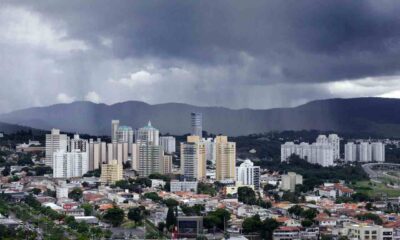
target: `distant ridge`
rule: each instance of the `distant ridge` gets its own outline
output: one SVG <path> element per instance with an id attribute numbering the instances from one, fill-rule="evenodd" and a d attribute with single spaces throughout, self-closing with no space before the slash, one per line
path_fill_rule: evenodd
<path id="1" fill-rule="evenodd" d="M 264 110 L 242 109 L 235 110 L 221 107 L 201 107 L 178 103 L 170 103 L 151 105 L 143 102 L 135 101 L 123 102 L 111 105 L 93 103 L 84 101 L 67 104 L 58 104 L 45 107 L 37 107 L 20 110 L 0 115 L 0 121 L 13 124 L 48 130 L 54 127 L 60 128 L 64 131 L 85 133 L 95 135 L 108 135 L 110 131 L 110 123 L 112 119 L 119 119 L 122 124 L 137 128 L 145 125 L 149 119 L 162 133 L 183 134 L 190 132 L 190 112 L 196 111 L 203 113 L 203 129 L 209 132 L 217 134 L 225 134 L 233 136 L 265 132 L 275 130 L 305 130 L 312 129 L 328 131 L 335 131 L 353 133 L 368 133 L 391 137 L 400 137 L 400 99 L 378 98 L 352 98 L 350 99 L 337 99 L 317 100 L 292 108 L 280 108 Z"/>

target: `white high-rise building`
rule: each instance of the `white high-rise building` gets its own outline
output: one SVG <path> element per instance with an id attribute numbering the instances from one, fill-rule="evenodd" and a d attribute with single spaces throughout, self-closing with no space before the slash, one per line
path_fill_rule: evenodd
<path id="1" fill-rule="evenodd" d="M 171 136 L 164 136 L 160 137 L 160 143 L 163 148 L 164 152 L 169 154 L 174 153 L 175 153 L 176 149 L 176 141 L 175 137 Z"/>
<path id="2" fill-rule="evenodd" d="M 125 142 L 126 143 L 108 143 L 107 146 L 107 163 L 111 162 L 113 160 L 117 160 L 119 165 L 127 162 L 128 160 L 129 145 Z"/>
<path id="3" fill-rule="evenodd" d="M 385 160 L 385 145 L 381 142 L 373 142 L 371 143 L 366 141 L 364 142 L 358 143 L 348 142 L 345 146 L 345 161 L 348 162 L 369 162 L 373 161 L 380 162 L 384 162 Z"/>
<path id="4" fill-rule="evenodd" d="M 357 145 L 352 142 L 349 142 L 345 144 L 345 161 L 348 162 L 356 162 L 357 160 Z"/>
<path id="5" fill-rule="evenodd" d="M 80 138 L 79 134 L 75 134 L 73 138 L 69 141 L 68 142 L 68 151 L 72 151 L 79 150 L 82 152 L 84 152 L 88 151 L 88 141 Z"/>
<path id="6" fill-rule="evenodd" d="M 61 150 L 67 151 L 68 145 L 68 136 L 65 134 L 60 134 L 60 130 L 58 129 L 52 129 L 50 134 L 46 134 L 45 158 L 45 164 L 51 167 L 53 167 L 53 159 L 54 155 L 53 154 L 58 151 Z"/>
<path id="7" fill-rule="evenodd" d="M 159 130 L 153 127 L 152 126 L 150 121 L 149 121 L 147 126 L 140 128 L 135 132 L 135 140 L 137 144 L 148 144 L 158 146 L 159 144 Z"/>
<path id="8" fill-rule="evenodd" d="M 243 185 L 249 185 L 254 186 L 254 189 L 258 190 L 260 186 L 260 167 L 258 166 L 254 166 L 254 163 L 252 162 L 248 159 L 247 159 L 242 163 L 241 163 L 239 167 L 236 167 L 236 181 Z"/>
<path id="9" fill-rule="evenodd" d="M 111 141 L 114 142 L 112 143 L 117 142 L 117 132 L 119 127 L 120 121 L 118 120 L 112 120 L 111 123 Z"/>
<path id="10" fill-rule="evenodd" d="M 381 142 L 373 142 L 372 144 L 371 142 L 372 154 L 372 161 L 380 162 L 384 162 L 385 160 L 385 147 L 383 143 Z"/>
<path id="11" fill-rule="evenodd" d="M 333 156 L 334 160 L 336 160 L 340 159 L 340 139 L 338 135 L 336 134 L 329 134 L 328 139 L 328 143 L 332 146 L 333 150 Z"/>
<path id="12" fill-rule="evenodd" d="M 89 139 L 89 170 L 93 170 L 98 169 L 100 168 L 101 164 L 106 163 L 108 162 L 107 157 L 107 153 L 106 142 L 102 142 L 100 138 L 99 138 L 94 143 L 93 139 Z"/>
<path id="13" fill-rule="evenodd" d="M 127 126 L 119 126 L 116 133 L 117 142 L 120 143 L 127 143 L 128 145 L 128 154 L 132 154 L 132 150 L 131 147 L 134 141 L 134 132 L 131 127 Z"/>
<path id="14" fill-rule="evenodd" d="M 146 177 L 154 173 L 163 173 L 164 171 L 164 159 L 162 147 L 160 146 L 145 144 L 140 144 L 135 146 L 136 152 L 137 169 L 140 177 Z"/>
<path id="15" fill-rule="evenodd" d="M 79 150 L 75 150 L 71 152 L 67 152 L 64 150 L 59 150 L 53 154 L 53 178 L 65 178 L 82 177 L 89 169 L 88 152 L 82 152 Z"/>
<path id="16" fill-rule="evenodd" d="M 288 161 L 291 155 L 296 155 L 312 164 L 318 164 L 325 167 L 334 165 L 335 155 L 340 157 L 340 148 L 339 146 L 340 142 L 339 138 L 336 134 L 332 134 L 328 139 L 325 135 L 319 135 L 315 143 L 310 144 L 303 142 L 299 144 L 296 144 L 292 142 L 287 142 L 281 145 L 281 161 L 283 162 Z"/>
<path id="17" fill-rule="evenodd" d="M 206 153 L 206 160 L 209 161 L 210 161 L 215 164 L 215 159 L 216 155 L 215 148 L 215 142 L 213 138 L 203 138 L 202 141 L 205 145 Z"/>
<path id="18" fill-rule="evenodd" d="M 193 112 L 191 113 L 191 117 L 192 135 L 195 136 L 199 136 L 201 140 L 202 138 L 202 113 Z"/>

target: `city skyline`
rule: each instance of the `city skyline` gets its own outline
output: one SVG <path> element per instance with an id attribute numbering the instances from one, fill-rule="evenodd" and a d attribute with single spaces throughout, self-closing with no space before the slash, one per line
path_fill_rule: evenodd
<path id="1" fill-rule="evenodd" d="M 136 2 L 119 1 L 111 6 L 105 1 L 88 2 L 72 1 L 56 3 L 47 1 L 3 1 L 0 13 L 0 46 L 3 50 L 0 63 L 2 87 L 0 91 L 0 113 L 23 108 L 84 100 L 110 104 L 130 100 L 138 100 L 153 104 L 171 102 L 187 103 L 202 106 L 222 106 L 232 108 L 252 108 L 263 109 L 294 106 L 317 99 L 375 96 L 399 98 L 400 94 L 398 41 L 400 32 L 394 27 L 400 23 L 397 14 L 400 7 L 395 1 L 387 1 L 379 4 L 375 1 L 352 2 L 298 1 L 290 3 L 269 1 L 235 2 L 220 2 L 208 1 L 185 3 L 175 1 L 168 4 L 157 1 Z"/>

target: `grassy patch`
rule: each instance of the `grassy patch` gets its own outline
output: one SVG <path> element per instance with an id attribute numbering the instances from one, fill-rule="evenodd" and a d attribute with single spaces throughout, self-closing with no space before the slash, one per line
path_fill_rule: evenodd
<path id="1" fill-rule="evenodd" d="M 388 197 L 399 197 L 400 195 L 400 189 L 395 189 L 388 187 L 383 183 L 379 183 L 368 181 L 358 181 L 354 184 L 353 184 L 349 186 L 355 190 L 355 191 L 367 194 L 371 197 L 379 197 L 383 195 L 381 194 L 387 194 Z"/>

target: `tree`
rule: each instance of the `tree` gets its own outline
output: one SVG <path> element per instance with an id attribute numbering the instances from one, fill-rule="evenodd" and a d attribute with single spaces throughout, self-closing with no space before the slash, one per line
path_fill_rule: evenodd
<path id="1" fill-rule="evenodd" d="M 206 228 L 211 228 L 216 227 L 222 230 L 224 230 L 225 224 L 227 222 L 230 220 L 230 212 L 225 209 L 219 208 L 216 210 L 208 213 L 208 214 L 203 221 Z"/>
<path id="2" fill-rule="evenodd" d="M 169 209 L 169 207 L 175 207 L 179 205 L 178 201 L 174 200 L 176 199 L 169 198 L 163 201 Z"/>
<path id="3" fill-rule="evenodd" d="M 37 188 L 33 188 L 32 191 L 33 194 L 38 195 L 41 193 L 41 189 Z"/>
<path id="4" fill-rule="evenodd" d="M 173 227 L 176 223 L 176 217 L 174 213 L 174 209 L 171 207 L 169 207 L 168 210 L 166 220 L 166 225 L 167 229 L 169 229 L 170 231 L 171 227 Z"/>
<path id="5" fill-rule="evenodd" d="M 365 209 L 369 211 L 372 210 L 373 206 L 371 202 L 369 202 L 365 205 Z"/>
<path id="6" fill-rule="evenodd" d="M 11 171 L 11 169 L 9 165 L 6 165 L 3 170 L 2 173 L 3 176 L 9 176 Z"/>
<path id="7" fill-rule="evenodd" d="M 161 201 L 163 199 L 155 192 L 147 192 L 149 193 L 145 193 L 144 196 L 146 198 L 153 200 L 155 202 Z"/>
<path id="8" fill-rule="evenodd" d="M 110 223 L 115 227 L 120 226 L 124 219 L 124 211 L 121 209 L 115 206 L 114 207 L 107 210 L 103 217 L 103 218 L 106 222 Z"/>
<path id="9" fill-rule="evenodd" d="M 85 210 L 84 211 L 85 216 L 91 216 L 93 214 L 93 210 L 94 210 L 92 205 L 88 203 L 85 203 L 81 205 L 81 208 Z"/>
<path id="10" fill-rule="evenodd" d="M 272 240 L 272 235 L 274 230 L 279 227 L 279 223 L 274 219 L 268 218 L 266 218 L 263 222 L 261 229 L 261 231 L 260 235 L 262 239 Z"/>
<path id="11" fill-rule="evenodd" d="M 239 187 L 238 190 L 238 201 L 243 202 L 243 203 L 252 205 L 256 203 L 256 197 L 255 193 L 253 189 L 249 187 Z"/>
<path id="12" fill-rule="evenodd" d="M 309 208 L 311 209 L 308 209 L 302 212 L 301 216 L 307 219 L 312 220 L 316 217 L 316 216 L 318 212 L 316 209 Z"/>
<path id="13" fill-rule="evenodd" d="M 298 205 L 295 205 L 293 206 L 288 209 L 288 213 L 299 217 L 300 216 L 302 215 L 303 211 L 304 211 L 302 207 Z"/>
<path id="14" fill-rule="evenodd" d="M 157 227 L 160 232 L 163 233 L 166 225 L 164 222 L 159 222 Z"/>
<path id="15" fill-rule="evenodd" d="M 301 220 L 301 225 L 304 227 L 311 227 L 313 223 L 311 220 L 307 219 L 306 219 L 302 221 Z"/>
<path id="16" fill-rule="evenodd" d="M 260 220 L 260 216 L 257 214 L 249 218 L 247 218 L 242 222 L 243 233 L 247 234 L 257 232 L 259 232 L 260 228 L 262 225 L 262 221 Z"/>
<path id="17" fill-rule="evenodd" d="M 134 208 L 130 208 L 128 212 L 128 219 L 129 219 L 136 222 L 134 223 L 141 223 L 144 217 L 144 207 L 136 207 Z"/>
<path id="18" fill-rule="evenodd" d="M 83 194 L 82 190 L 79 188 L 74 188 L 68 195 L 69 198 L 75 200 L 73 201 L 78 201 L 82 198 Z"/>

